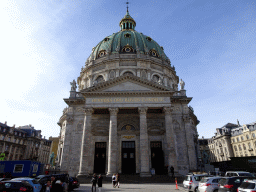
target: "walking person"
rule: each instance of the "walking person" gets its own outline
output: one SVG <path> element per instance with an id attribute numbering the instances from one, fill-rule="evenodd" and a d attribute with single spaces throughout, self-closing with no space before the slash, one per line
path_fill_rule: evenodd
<path id="1" fill-rule="evenodd" d="M 120 185 L 120 176 L 118 172 L 116 175 L 116 180 L 117 184 L 116 184 L 118 187 L 119 189 Z"/>
<path id="2" fill-rule="evenodd" d="M 95 173 L 94 173 L 91 181 L 92 183 L 92 192 L 93 192 L 93 186 L 95 188 L 95 192 L 96 192 L 96 188 L 97 180 L 98 179 Z"/>
<path id="3" fill-rule="evenodd" d="M 113 184 L 113 188 L 117 187 L 116 186 L 116 174 L 113 174 L 112 179 Z"/>
<path id="4" fill-rule="evenodd" d="M 60 183 L 63 189 L 63 192 L 68 192 L 68 187 L 66 181 L 65 183 L 65 178 L 61 178 L 61 183 Z"/>
<path id="5" fill-rule="evenodd" d="M 172 177 L 174 177 L 174 167 L 172 166 L 171 165 L 170 169 Z"/>
<path id="6" fill-rule="evenodd" d="M 101 192 L 102 187 L 102 183 L 103 177 L 102 178 L 101 174 L 99 174 L 98 181 L 98 186 L 99 192 Z"/>
<path id="7" fill-rule="evenodd" d="M 51 184 L 51 180 L 47 180 L 47 182 L 42 188 L 41 192 L 52 192 L 53 191 L 52 188 Z"/>

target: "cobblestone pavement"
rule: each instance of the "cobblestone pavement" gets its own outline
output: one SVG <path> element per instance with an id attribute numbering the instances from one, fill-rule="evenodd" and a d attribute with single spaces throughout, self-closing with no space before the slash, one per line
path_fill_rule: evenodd
<path id="1" fill-rule="evenodd" d="M 113 189 L 112 184 L 108 183 L 107 184 L 103 184 L 102 192 L 123 192 L 127 191 L 134 192 L 162 192 L 166 191 L 181 192 L 185 192 L 189 191 L 187 190 L 180 185 L 179 183 L 178 190 L 176 190 L 176 185 L 172 183 L 173 184 L 166 183 L 160 184 L 120 184 L 120 188 L 114 188 Z M 74 192 L 91 192 L 91 184 L 82 184 L 81 183 L 80 188 L 74 190 Z M 98 188 L 97 191 L 98 192 Z"/>

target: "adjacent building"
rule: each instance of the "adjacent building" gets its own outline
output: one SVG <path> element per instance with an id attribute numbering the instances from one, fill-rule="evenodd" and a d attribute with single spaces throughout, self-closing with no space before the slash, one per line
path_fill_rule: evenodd
<path id="1" fill-rule="evenodd" d="M 199 122 L 192 108 L 188 106 L 193 97 L 187 97 L 184 81 L 177 76 L 175 69 L 163 49 L 154 39 L 135 30 L 136 23 L 127 10 L 126 14 L 119 24 L 121 30 L 105 37 L 92 51 L 77 79 L 78 92 L 75 79 L 71 84 L 70 98 L 63 99 L 68 106 L 64 111 L 58 123 L 61 128 L 57 162 L 63 171 L 68 171 L 70 175 L 82 177 L 95 173 L 105 173 L 108 177 L 115 173 L 138 173 L 142 177 L 151 176 L 150 170 L 154 167 L 156 174 L 162 174 L 166 166 L 173 166 L 177 175 L 187 173 L 198 169 L 198 156 L 199 152 L 197 126 Z M 180 83 L 180 89 L 177 88 Z"/>
<path id="2" fill-rule="evenodd" d="M 203 138 L 199 138 L 198 141 L 200 153 L 199 161 L 200 163 L 200 171 L 206 171 L 204 172 L 214 171 L 213 165 L 212 167 L 210 164 L 210 151 L 208 143 L 209 142 L 209 138 L 207 138 L 201 137 Z"/>
<path id="3" fill-rule="evenodd" d="M 26 150 L 27 142 L 26 140 L 27 134 L 25 131 L 15 128 L 15 124 L 13 127 L 8 126 L 6 121 L 3 125 L 3 123 L 0 123 L 0 140 L 1 160 L 20 160 L 24 159 L 24 154 Z"/>
<path id="4" fill-rule="evenodd" d="M 32 125 L 28 125 L 15 128 L 15 125 L 11 127 L 7 125 L 7 122 L 4 123 L 0 123 L 0 140 L 1 160 L 33 160 L 38 161 L 44 164 L 49 163 L 49 158 L 51 145 L 52 141 L 42 138 L 41 130 L 35 130 Z"/>
<path id="5" fill-rule="evenodd" d="M 256 147 L 256 122 L 254 122 L 252 123 L 243 125 L 236 128 L 231 131 L 231 140 L 232 148 L 234 152 L 234 157 L 240 157 L 255 156 L 256 152 L 255 153 Z"/>

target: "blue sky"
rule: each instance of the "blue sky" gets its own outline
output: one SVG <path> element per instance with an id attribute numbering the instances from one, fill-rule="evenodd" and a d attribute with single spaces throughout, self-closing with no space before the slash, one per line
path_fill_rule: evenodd
<path id="1" fill-rule="evenodd" d="M 119 30 L 119 22 L 126 12 L 125 0 L 116 1 L 112 0 L 105 1 L 101 0 L 94 1 L 70 0 L 39 0 L 35 1 L 23 0 L 0 1 L 1 29 L 1 63 L 0 67 L 1 75 L 1 99 L 0 122 L 18 126 L 31 124 L 37 129 L 41 129 L 43 137 L 58 136 L 60 128 L 57 124 L 63 109 L 66 105 L 63 99 L 69 97 L 70 82 L 78 77 L 81 69 L 94 46 L 105 37 Z M 256 120 L 255 92 L 256 88 L 255 76 L 256 66 L 256 2 L 252 0 L 178 0 L 162 0 L 154 1 L 142 0 L 138 1 L 130 0 L 130 14 L 137 23 L 136 30 L 153 38 L 159 45 L 164 47 L 165 52 L 175 67 L 178 76 L 184 80 L 186 84 L 187 96 L 194 97 L 190 104 L 194 109 L 195 113 L 200 121 L 198 128 L 199 136 L 212 137 L 216 129 L 230 122 L 235 124 L 238 118 L 241 124 L 251 123 Z"/>

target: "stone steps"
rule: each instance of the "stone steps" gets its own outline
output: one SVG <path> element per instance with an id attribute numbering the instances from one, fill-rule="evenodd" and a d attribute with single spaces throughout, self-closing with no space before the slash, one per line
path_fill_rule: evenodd
<path id="1" fill-rule="evenodd" d="M 157 183 L 175 183 L 175 178 L 173 178 L 168 175 L 156 175 L 149 177 L 140 177 L 140 175 L 138 174 L 120 174 L 120 179 L 121 177 L 120 183 Z M 89 177 L 80 178 L 79 181 L 82 184 L 91 183 L 91 180 L 92 176 L 87 176 Z M 104 174 L 103 177 L 103 183 L 112 183 L 112 178 L 110 177 L 106 177 Z M 177 181 L 178 183 L 182 183 L 183 181 L 183 177 L 177 177 Z"/>

